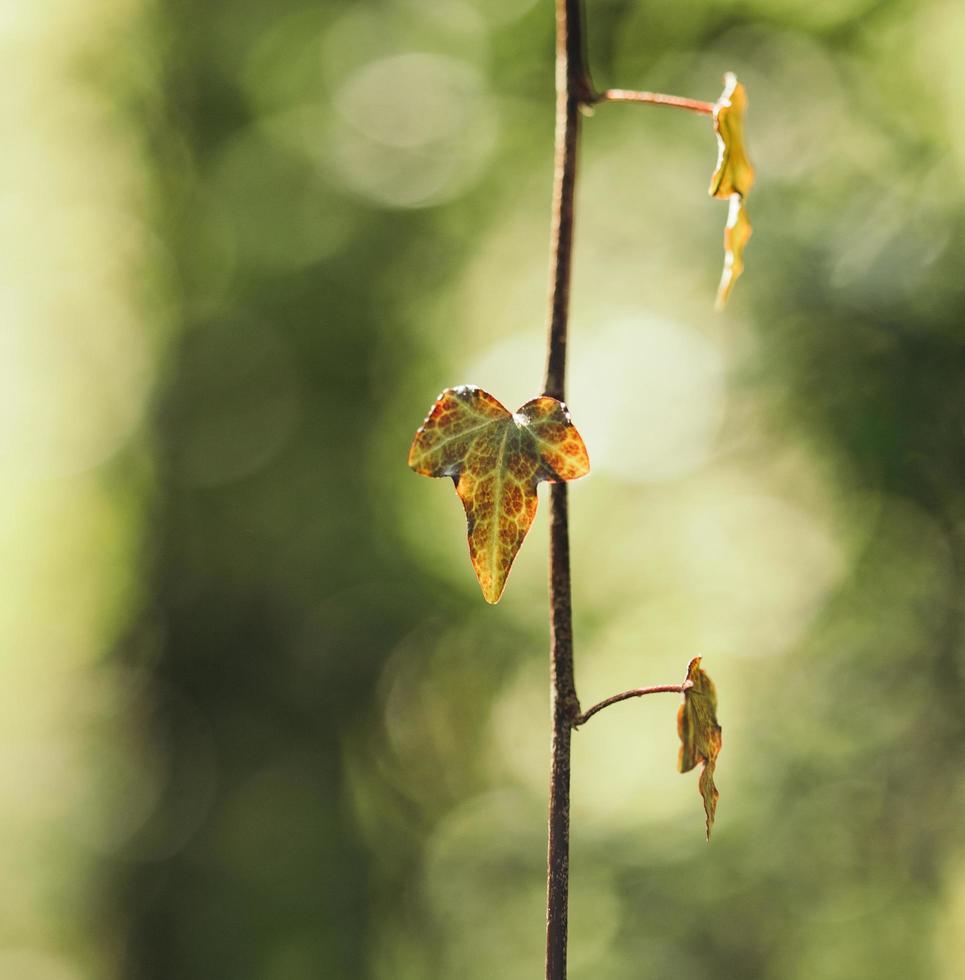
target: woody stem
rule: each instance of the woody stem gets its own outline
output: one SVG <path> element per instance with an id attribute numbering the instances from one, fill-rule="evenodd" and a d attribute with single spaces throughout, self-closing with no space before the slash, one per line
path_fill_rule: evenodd
<path id="1" fill-rule="evenodd" d="M 569 552 L 567 484 L 562 482 L 551 485 L 550 592 L 552 726 L 547 863 L 546 980 L 566 980 L 569 862 L 570 758 L 572 727 L 581 710 L 575 689 Z M 585 63 L 580 0 L 556 0 L 556 96 L 555 163 L 551 234 L 547 356 L 544 393 L 562 401 L 565 396 L 566 352 L 573 237 L 576 169 L 581 106 L 591 103 L 592 89 Z"/>

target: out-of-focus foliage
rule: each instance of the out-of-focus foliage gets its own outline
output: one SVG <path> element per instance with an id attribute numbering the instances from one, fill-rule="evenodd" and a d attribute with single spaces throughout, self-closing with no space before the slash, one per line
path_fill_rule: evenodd
<path id="1" fill-rule="evenodd" d="M 729 212 L 724 234 L 725 261 L 716 301 L 718 310 L 724 306 L 730 295 L 734 283 L 743 271 L 743 251 L 752 233 L 752 227 L 746 213 L 745 200 L 755 181 L 755 171 L 750 162 L 744 143 L 743 123 L 748 101 L 744 86 L 738 82 L 735 73 L 725 74 L 725 88 L 713 108 L 713 121 L 718 143 L 718 161 L 710 183 L 709 193 L 714 197 L 729 201 Z"/>
<path id="2" fill-rule="evenodd" d="M 683 703 L 678 710 L 677 725 L 681 744 L 678 760 L 679 772 L 686 773 L 702 762 L 699 785 L 706 816 L 706 836 L 709 841 L 715 817 L 719 794 L 713 778 L 722 743 L 721 730 L 716 718 L 717 700 L 715 686 L 707 674 L 700 667 L 701 657 L 692 659 L 688 667 Z"/>
<path id="3" fill-rule="evenodd" d="M 513 414 L 486 392 L 472 385 L 446 389 L 437 399 L 410 446 L 408 465 L 423 476 L 451 478 L 466 511 L 470 557 L 487 603 L 498 603 L 514 560 L 536 514 L 538 483 L 578 479 L 590 471 L 586 448 L 563 403 L 547 395 L 530 400 Z"/>
<path id="4" fill-rule="evenodd" d="M 464 520 L 449 498 L 412 477 L 403 456 L 427 397 L 457 377 L 524 403 L 542 379 L 553 112 L 552 15 L 545 2 L 92 1 L 7 4 L 0 25 L 8 84 L 3 101 L 0 449 L 4 463 L 0 827 L 0 976 L 29 980 L 528 979 L 541 973 L 548 740 L 545 526 L 536 521 L 499 607 L 484 606 L 463 566 Z M 694 830 L 692 780 L 673 777 L 673 706 L 656 703 L 605 712 L 574 736 L 571 977 L 960 980 L 965 954 L 963 627 L 965 616 L 965 128 L 960 126 L 965 12 L 957 2 L 589 2 L 589 49 L 596 83 L 693 94 L 715 90 L 722 69 L 733 67 L 753 98 L 747 117 L 756 167 L 753 267 L 721 317 L 706 308 L 720 218 L 706 203 L 707 122 L 687 113 L 598 111 L 583 127 L 567 401 L 593 454 L 594 474 L 570 489 L 577 681 L 584 704 L 676 672 L 682 656 L 703 655 L 726 699 L 727 747 L 716 768 L 725 796 L 710 849 Z"/>

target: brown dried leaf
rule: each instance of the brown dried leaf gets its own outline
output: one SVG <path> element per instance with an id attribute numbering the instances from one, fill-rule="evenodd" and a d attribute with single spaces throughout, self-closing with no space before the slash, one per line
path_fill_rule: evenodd
<path id="1" fill-rule="evenodd" d="M 746 90 L 733 73 L 726 73 L 724 91 L 714 105 L 713 120 L 718 142 L 718 163 L 711 179 L 709 195 L 731 202 L 724 234 L 725 259 L 723 272 L 718 289 L 716 305 L 720 310 L 728 299 L 734 283 L 743 270 L 743 250 L 752 233 L 752 228 L 744 206 L 744 202 L 755 181 L 755 171 L 748 157 L 744 143 L 743 122 L 748 103 Z"/>
<path id="2" fill-rule="evenodd" d="M 466 513 L 470 557 L 486 602 L 497 603 L 513 562 L 537 512 L 537 483 L 578 479 L 590 470 L 584 442 L 572 423 L 564 403 L 546 395 L 534 398 L 512 414 L 489 393 L 469 385 L 446 389 L 441 393 L 414 439 L 408 457 L 409 466 L 421 475 L 452 478 Z"/>
<path id="3" fill-rule="evenodd" d="M 713 780 L 716 761 L 721 748 L 721 730 L 716 717 L 717 700 L 715 686 L 706 673 L 700 669 L 701 658 L 697 657 L 690 661 L 686 680 L 691 684 L 684 690 L 684 703 L 679 709 L 677 723 L 681 745 L 678 764 L 679 771 L 683 773 L 690 771 L 699 763 L 704 763 L 699 782 L 699 790 L 703 799 L 706 818 L 706 834 L 709 841 L 714 821 L 719 794 Z"/>

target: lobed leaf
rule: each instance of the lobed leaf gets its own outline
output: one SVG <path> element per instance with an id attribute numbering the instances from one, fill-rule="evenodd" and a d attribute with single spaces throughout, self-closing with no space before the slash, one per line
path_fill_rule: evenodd
<path id="1" fill-rule="evenodd" d="M 709 186 L 710 196 L 731 202 L 724 234 L 725 261 L 716 301 L 717 308 L 721 309 L 728 299 L 734 283 L 743 270 L 743 250 L 752 233 L 752 228 L 744 206 L 744 202 L 755 181 L 755 172 L 747 154 L 744 143 L 743 122 L 748 103 L 746 90 L 733 73 L 726 73 L 725 87 L 713 110 L 713 121 L 718 143 L 718 161 Z"/>
<path id="2" fill-rule="evenodd" d="M 686 680 L 691 683 L 684 691 L 684 702 L 679 709 L 677 723 L 681 744 L 678 763 L 679 771 L 683 773 L 690 771 L 699 763 L 704 763 L 698 785 L 703 800 L 706 818 L 706 834 L 709 841 L 715 817 L 719 793 L 714 782 L 714 771 L 722 743 L 722 731 L 716 719 L 717 700 L 715 686 L 706 673 L 700 669 L 701 657 L 696 657 L 690 661 Z"/>
<path id="3" fill-rule="evenodd" d="M 478 387 L 468 385 L 447 389 L 440 394 L 410 446 L 408 464 L 417 474 L 433 477 L 451 477 L 466 512 L 470 558 L 487 603 L 498 602 L 511 567 L 538 509 L 536 487 L 541 482 L 557 482 L 579 478 L 590 470 L 586 448 L 563 403 L 545 394 L 526 403 L 515 413 L 510 413 L 498 400 Z"/>

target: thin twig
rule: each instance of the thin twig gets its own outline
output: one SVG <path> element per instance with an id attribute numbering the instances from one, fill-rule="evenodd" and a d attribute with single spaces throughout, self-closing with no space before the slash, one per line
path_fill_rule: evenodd
<path id="1" fill-rule="evenodd" d="M 551 486 L 550 581 L 552 731 L 548 826 L 547 888 L 546 980 L 566 980 L 569 861 L 570 754 L 573 721 L 581 714 L 575 687 L 569 554 L 567 485 L 562 481 Z M 550 253 L 549 323 L 544 393 L 563 401 L 564 397 L 576 171 L 581 106 L 590 103 L 593 92 L 585 62 L 580 0 L 556 0 L 556 100 L 555 165 Z"/>
<path id="2" fill-rule="evenodd" d="M 622 701 L 651 694 L 662 693 L 683 693 L 693 686 L 693 681 L 687 680 L 683 684 L 675 685 L 661 685 L 643 688 L 631 689 L 612 696 L 596 704 L 578 716 L 573 722 L 573 727 L 578 727 L 582 725 L 598 712 L 611 705 Z"/>
<path id="3" fill-rule="evenodd" d="M 610 102 L 623 102 L 665 106 L 675 108 L 679 108 L 706 115 L 713 115 L 714 107 L 712 103 L 659 93 L 618 89 L 608 89 L 593 96 L 593 103 Z"/>

